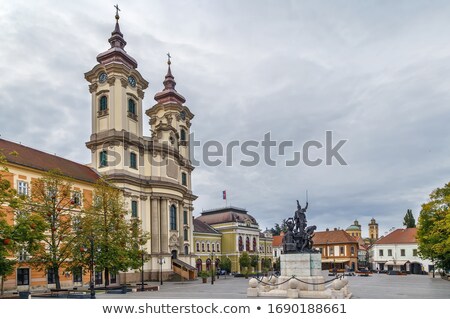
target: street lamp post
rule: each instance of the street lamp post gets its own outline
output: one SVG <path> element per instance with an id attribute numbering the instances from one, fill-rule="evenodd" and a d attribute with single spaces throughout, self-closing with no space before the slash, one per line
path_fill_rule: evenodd
<path id="1" fill-rule="evenodd" d="M 96 299 L 95 294 L 95 285 L 94 266 L 94 241 L 93 237 L 90 237 L 89 239 L 91 248 L 90 261 L 90 298 L 92 299 Z"/>
<path id="2" fill-rule="evenodd" d="M 212 251 L 211 256 L 211 283 L 213 286 L 214 282 L 214 276 L 215 278 L 214 271 L 214 266 L 215 262 L 214 258 L 214 254 Z"/>
<path id="3" fill-rule="evenodd" d="M 163 285 L 162 270 L 162 266 L 165 262 L 165 261 L 164 257 L 159 257 L 158 260 L 158 262 L 160 266 L 160 285 Z"/>
<path id="4" fill-rule="evenodd" d="M 141 260 L 142 264 L 141 273 L 141 291 L 144 291 L 144 250 L 142 250 L 141 253 Z"/>

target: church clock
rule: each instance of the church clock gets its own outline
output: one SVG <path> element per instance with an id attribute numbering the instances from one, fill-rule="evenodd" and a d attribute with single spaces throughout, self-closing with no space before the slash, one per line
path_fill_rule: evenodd
<path id="1" fill-rule="evenodd" d="M 128 79 L 129 84 L 133 87 L 137 86 L 136 85 L 136 80 L 133 76 L 129 76 Z"/>

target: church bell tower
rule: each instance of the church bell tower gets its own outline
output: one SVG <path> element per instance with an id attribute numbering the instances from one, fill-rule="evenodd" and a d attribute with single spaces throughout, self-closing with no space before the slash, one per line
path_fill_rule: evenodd
<path id="1" fill-rule="evenodd" d="M 148 86 L 148 81 L 143 78 L 137 69 L 137 62 L 125 50 L 126 42 L 120 29 L 118 9 L 117 7 L 115 27 L 108 41 L 111 47 L 97 56 L 98 64 L 90 71 L 85 74 L 85 79 L 90 83 L 89 88 L 91 94 L 92 116 L 92 133 L 87 146 L 92 151 L 92 167 L 96 169 L 101 173 L 107 173 L 112 169 L 126 169 L 128 163 L 129 153 L 126 145 L 139 145 L 143 137 L 143 126 L 142 101 L 144 97 L 144 91 Z"/>

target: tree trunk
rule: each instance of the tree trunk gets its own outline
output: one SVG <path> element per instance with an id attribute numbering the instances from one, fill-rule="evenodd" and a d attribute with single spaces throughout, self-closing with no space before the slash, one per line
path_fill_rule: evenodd
<path id="1" fill-rule="evenodd" d="M 109 286 L 110 282 L 109 281 L 109 268 L 107 267 L 105 267 L 105 287 Z"/>
<path id="2" fill-rule="evenodd" d="M 59 268 L 58 266 L 54 266 L 53 269 L 54 269 L 55 281 L 56 285 L 56 289 L 61 289 L 61 286 L 59 272 Z"/>
<path id="3" fill-rule="evenodd" d="M 1 280 L 0 295 L 2 295 L 3 297 L 4 293 L 4 276 L 1 276 Z"/>

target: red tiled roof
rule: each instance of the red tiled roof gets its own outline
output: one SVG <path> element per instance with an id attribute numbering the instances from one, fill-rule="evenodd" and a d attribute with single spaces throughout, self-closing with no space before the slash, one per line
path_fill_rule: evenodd
<path id="1" fill-rule="evenodd" d="M 405 229 L 397 229 L 385 236 L 379 239 L 375 244 L 393 244 L 412 243 L 416 243 L 417 228 L 407 228 Z"/>
<path id="2" fill-rule="evenodd" d="M 245 223 L 249 222 L 252 224 L 257 224 L 256 220 L 252 215 L 248 214 L 246 210 L 234 207 L 227 207 L 223 208 L 205 211 L 202 212 L 198 219 L 210 225 L 223 223 L 234 222 L 238 222 Z"/>
<path id="3" fill-rule="evenodd" d="M 367 250 L 367 246 L 363 239 L 362 238 L 358 236 L 356 239 L 359 245 L 359 248 L 357 249 L 363 250 Z"/>
<path id="4" fill-rule="evenodd" d="M 313 240 L 315 245 L 335 243 L 358 243 L 358 241 L 353 237 L 343 230 L 335 230 L 333 231 L 327 231 L 315 232 L 314 235 Z"/>
<path id="5" fill-rule="evenodd" d="M 221 233 L 206 223 L 202 221 L 197 218 L 195 218 L 193 222 L 194 228 L 194 232 L 202 233 L 221 234 Z"/>
<path id="6" fill-rule="evenodd" d="M 283 244 L 283 240 L 284 234 L 283 236 L 279 235 L 280 236 L 273 236 L 272 243 L 272 247 L 279 247 Z"/>
<path id="7" fill-rule="evenodd" d="M 53 155 L 25 146 L 2 139 L 0 139 L 0 150 L 10 163 L 35 169 L 43 171 L 48 171 L 54 169 L 59 169 L 64 175 L 82 181 L 93 183 L 97 181 L 100 176 L 92 169 L 87 166 Z M 17 155 L 12 155 L 9 153 L 17 153 Z"/>

